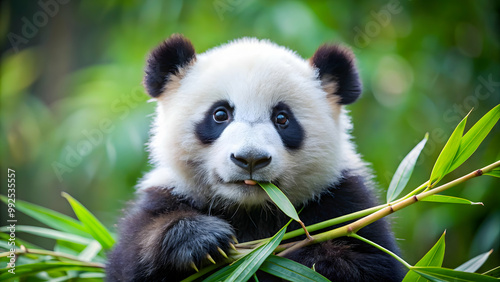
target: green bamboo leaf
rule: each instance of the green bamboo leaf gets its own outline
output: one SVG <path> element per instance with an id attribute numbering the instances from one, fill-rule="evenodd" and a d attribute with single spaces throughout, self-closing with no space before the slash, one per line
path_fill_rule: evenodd
<path id="1" fill-rule="evenodd" d="M 451 196 L 441 195 L 435 194 L 437 195 L 431 195 L 422 199 L 419 200 L 421 201 L 428 202 L 432 202 L 449 203 L 456 204 L 477 205 L 483 205 L 483 203 L 481 202 L 473 202 L 469 200 L 461 198 Z"/>
<path id="2" fill-rule="evenodd" d="M 12 245 L 9 245 L 9 242 L 13 242 L 14 241 L 9 241 L 10 237 L 10 234 L 0 232 L 0 249 L 10 250 L 12 247 Z M 23 240 L 19 238 L 15 238 L 15 247 L 16 249 L 20 249 L 19 245 L 20 246 L 22 245 L 29 249 L 31 248 L 34 249 L 44 249 L 36 245 Z M 0 227 L 0 230 L 6 230 L 5 227 Z"/>
<path id="3" fill-rule="evenodd" d="M 415 267 L 441 267 L 443 261 L 445 249 L 445 238 L 446 230 L 442 235 L 438 241 L 424 256 L 424 257 L 415 264 Z M 406 274 L 402 282 L 417 281 L 426 281 L 425 279 L 416 273 L 411 270 Z"/>
<path id="4" fill-rule="evenodd" d="M 293 219 L 297 221 L 301 221 L 294 207 L 290 201 L 282 191 L 272 183 L 259 183 L 261 182 L 257 183 L 261 186 L 271 199 L 278 207 L 280 209 L 288 216 Z"/>
<path id="5" fill-rule="evenodd" d="M 201 277 L 202 277 L 221 267 L 225 265 L 225 263 L 218 263 L 216 264 L 204 267 L 197 272 L 186 278 L 182 280 L 181 281 L 181 282 L 185 282 L 200 281 Z M 221 276 L 223 277 L 227 277 L 228 273 L 226 276 Z"/>
<path id="6" fill-rule="evenodd" d="M 486 275 L 491 276 L 496 278 L 500 278 L 500 266 L 497 267 L 483 273 L 483 275 Z"/>
<path id="7" fill-rule="evenodd" d="M 71 233 L 85 237 L 91 237 L 86 231 L 85 227 L 79 222 L 73 218 L 63 214 L 31 203 L 16 199 L 15 205 L 17 210 L 31 217 L 52 228 L 56 229 L 60 231 Z M 0 199 L 7 204 L 7 199 L 4 195 L 0 195 Z"/>
<path id="8" fill-rule="evenodd" d="M 406 186 L 411 176 L 416 162 L 418 158 L 428 139 L 428 132 L 422 141 L 417 144 L 406 156 L 402 161 L 398 167 L 390 183 L 387 193 L 387 203 L 389 203 L 395 199 L 396 199 Z"/>
<path id="9" fill-rule="evenodd" d="M 216 272 L 204 280 L 202 281 L 205 282 L 232 281 L 247 281 L 258 269 L 265 260 L 275 249 L 281 241 L 286 231 L 287 226 L 292 222 L 290 221 L 281 229 L 266 243 L 260 246 L 252 251 L 232 264 L 225 267 Z"/>
<path id="10" fill-rule="evenodd" d="M 476 273 L 462 272 L 451 269 L 436 267 L 412 267 L 412 270 L 423 276 L 427 279 L 431 281 L 441 282 L 444 281 L 461 281 L 480 282 L 484 281 L 485 282 L 494 281 L 498 282 L 498 279 L 493 277 L 479 274 Z"/>
<path id="11" fill-rule="evenodd" d="M 98 254 L 101 251 L 102 247 L 100 243 L 95 240 L 93 240 L 78 256 L 78 257 L 80 260 L 89 262 L 93 260 Z"/>
<path id="12" fill-rule="evenodd" d="M 82 279 L 86 279 L 101 278 L 103 280 L 105 280 L 106 276 L 105 273 L 93 272 L 86 272 L 84 273 L 80 273 L 78 276 L 78 278 Z M 100 281 L 102 280 L 97 280 Z"/>
<path id="13" fill-rule="evenodd" d="M 17 278 L 36 274 L 43 271 L 68 271 L 72 270 L 79 271 L 104 272 L 103 268 L 93 266 L 89 266 L 87 263 L 74 261 L 75 262 L 63 261 L 65 262 L 55 261 L 46 261 L 48 262 L 31 263 L 33 264 L 16 265 L 15 274 L 8 272 L 8 268 L 0 269 L 0 281 L 5 281 Z"/>
<path id="14" fill-rule="evenodd" d="M 35 235 L 42 237 L 47 238 L 58 240 L 62 240 L 71 242 L 79 244 L 86 245 L 88 244 L 93 240 L 88 238 L 73 234 L 59 231 L 47 228 L 31 226 L 20 225 L 16 225 L 16 232 L 23 232 Z M 7 227 L 2 227 L 2 230 L 6 230 Z"/>
<path id="15" fill-rule="evenodd" d="M 78 218 L 86 228 L 88 233 L 96 240 L 101 244 L 104 249 L 111 249 L 115 242 L 114 238 L 111 235 L 105 226 L 91 213 L 80 203 L 68 194 L 63 192 L 62 196 L 67 199 L 76 215 Z"/>
<path id="16" fill-rule="evenodd" d="M 320 274 L 309 268 L 301 264 L 286 258 L 281 257 L 273 255 L 270 255 L 264 262 L 259 269 L 268 273 L 286 280 L 286 281 L 299 282 L 308 281 L 315 282 L 313 281 L 321 282 L 321 281 L 325 282 L 330 281 Z"/>
<path id="17" fill-rule="evenodd" d="M 465 134 L 462 139 L 457 153 L 450 168 L 449 168 L 447 172 L 451 172 L 459 166 L 464 162 L 472 155 L 500 118 L 500 103 L 487 113 Z"/>
<path id="18" fill-rule="evenodd" d="M 490 252 L 486 252 L 477 256 L 473 258 L 461 265 L 454 269 L 457 271 L 470 272 L 472 273 L 478 270 L 484 263 L 488 258 L 489 256 L 493 251 L 493 250 L 488 251 Z"/>
<path id="19" fill-rule="evenodd" d="M 484 174 L 485 175 L 487 175 L 495 177 L 500 178 L 500 168 L 497 168 L 493 169 L 493 170 L 489 172 Z"/>
<path id="20" fill-rule="evenodd" d="M 258 248 L 245 257 L 241 263 L 224 281 L 230 282 L 239 281 L 246 281 L 255 273 L 270 254 L 274 251 L 281 241 L 286 231 L 287 224 L 276 234 L 272 237 L 268 243 Z"/>
<path id="21" fill-rule="evenodd" d="M 437 159 L 435 164 L 432 170 L 429 183 L 432 187 L 447 174 L 449 170 L 453 163 L 453 161 L 458 152 L 467 119 L 470 113 L 470 111 L 457 126 L 446 143 Z"/>

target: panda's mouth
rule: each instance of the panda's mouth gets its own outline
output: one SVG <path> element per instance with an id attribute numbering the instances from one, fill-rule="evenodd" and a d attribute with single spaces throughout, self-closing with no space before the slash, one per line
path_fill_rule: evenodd
<path id="1" fill-rule="evenodd" d="M 241 186 L 252 187 L 259 187 L 259 182 L 267 182 L 271 183 L 273 181 L 268 180 L 256 179 L 252 178 L 242 179 L 237 179 L 225 180 L 221 177 L 218 174 L 217 176 L 218 182 L 222 184 L 233 184 Z"/>
<path id="2" fill-rule="evenodd" d="M 225 183 L 231 184 L 246 185 L 251 186 L 255 186 L 259 183 L 255 180 L 251 179 L 244 179 L 246 180 L 242 180 L 227 182 Z"/>

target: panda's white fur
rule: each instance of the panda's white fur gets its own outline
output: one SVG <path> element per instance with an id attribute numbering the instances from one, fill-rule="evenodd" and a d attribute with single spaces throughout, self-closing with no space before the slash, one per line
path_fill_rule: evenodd
<path id="1" fill-rule="evenodd" d="M 364 170 L 364 165 L 355 151 L 350 135 L 351 123 L 346 110 L 337 103 L 337 97 L 327 93 L 318 76 L 318 71 L 309 60 L 305 60 L 292 51 L 265 40 L 242 38 L 197 55 L 195 62 L 183 73 L 156 99 L 158 106 L 149 147 L 155 168 L 145 176 L 139 184 L 138 188 L 158 187 L 173 188 L 172 193 L 196 198 L 201 205 L 211 203 L 230 205 L 234 204 L 255 205 L 265 204 L 268 198 L 261 188 L 228 182 L 244 180 L 250 178 L 229 159 L 232 152 L 258 149 L 267 151 L 273 158 L 269 165 L 255 172 L 252 178 L 257 181 L 276 182 L 295 205 L 315 198 L 340 179 L 343 170 Z M 194 126 L 202 119 L 211 105 L 218 100 L 228 100 L 235 109 L 234 120 L 211 146 L 205 146 L 196 139 Z M 306 132 L 301 150 L 290 150 L 285 147 L 270 119 L 272 109 L 279 101 L 288 104 Z"/>

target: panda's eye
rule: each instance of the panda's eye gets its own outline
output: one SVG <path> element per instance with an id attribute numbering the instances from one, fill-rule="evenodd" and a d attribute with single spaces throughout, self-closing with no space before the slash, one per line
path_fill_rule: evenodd
<path id="1" fill-rule="evenodd" d="M 229 115 L 226 110 L 227 109 L 221 108 L 219 108 L 214 112 L 213 117 L 215 121 L 220 123 L 221 122 L 227 121 L 229 119 Z"/>
<path id="2" fill-rule="evenodd" d="M 286 127 L 288 125 L 289 121 L 288 117 L 286 113 L 279 113 L 276 115 L 275 122 L 276 124 L 282 127 Z"/>

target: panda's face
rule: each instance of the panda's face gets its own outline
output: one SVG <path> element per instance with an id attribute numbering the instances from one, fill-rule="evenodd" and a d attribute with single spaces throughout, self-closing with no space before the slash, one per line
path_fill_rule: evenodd
<path id="1" fill-rule="evenodd" d="M 348 150 L 348 136 L 345 132 L 343 115 L 338 96 L 328 94 L 314 66 L 288 50 L 265 41 L 241 40 L 212 50 L 200 55 L 179 73 L 172 77 L 163 94 L 158 97 L 159 107 L 151 145 L 154 157 L 159 166 L 168 168 L 170 180 L 165 180 L 164 185 L 173 187 L 178 194 L 196 195 L 210 202 L 250 205 L 263 204 L 268 200 L 267 195 L 258 185 L 249 185 L 252 181 L 271 182 L 278 186 L 296 203 L 310 199 L 338 180 L 348 160 L 343 150 Z"/>

